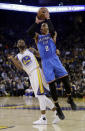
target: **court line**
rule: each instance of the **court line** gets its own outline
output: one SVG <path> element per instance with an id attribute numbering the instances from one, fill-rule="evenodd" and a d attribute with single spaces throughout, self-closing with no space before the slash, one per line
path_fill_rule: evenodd
<path id="1" fill-rule="evenodd" d="M 39 106 L 35 106 L 33 105 L 29 106 L 25 105 L 16 105 L 12 104 L 14 105 L 0 105 L 0 109 L 23 109 L 36 110 L 40 110 Z M 61 109 L 66 111 L 67 109 L 67 111 L 72 110 L 71 107 L 61 107 Z M 85 106 L 78 106 L 77 109 L 78 110 L 80 111 L 85 110 Z M 47 108 L 48 110 L 50 109 L 48 108 Z"/>
<path id="2" fill-rule="evenodd" d="M 5 129 L 12 128 L 16 126 L 0 126 L 0 130 Z"/>

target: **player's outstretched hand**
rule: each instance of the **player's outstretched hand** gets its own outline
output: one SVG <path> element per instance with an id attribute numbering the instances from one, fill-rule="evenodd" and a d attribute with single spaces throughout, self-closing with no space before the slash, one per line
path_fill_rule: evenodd
<path id="1" fill-rule="evenodd" d="M 36 18 L 35 23 L 39 24 L 40 23 L 44 21 L 45 20 L 42 20 L 38 19 L 37 15 Z"/>

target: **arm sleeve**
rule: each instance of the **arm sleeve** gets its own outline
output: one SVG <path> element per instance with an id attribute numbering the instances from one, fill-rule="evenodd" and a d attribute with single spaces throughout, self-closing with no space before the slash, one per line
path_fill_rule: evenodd
<path id="1" fill-rule="evenodd" d="M 47 22 L 49 28 L 49 32 L 53 38 L 54 34 L 55 36 L 55 30 L 53 25 L 50 19 L 48 19 L 47 21 L 46 19 L 46 24 Z"/>
<path id="2" fill-rule="evenodd" d="M 32 26 L 28 28 L 30 29 L 27 30 L 28 35 L 33 38 L 35 35 L 36 29 L 38 26 L 38 24 L 36 23 L 32 24 L 34 25 L 30 25 Z"/>

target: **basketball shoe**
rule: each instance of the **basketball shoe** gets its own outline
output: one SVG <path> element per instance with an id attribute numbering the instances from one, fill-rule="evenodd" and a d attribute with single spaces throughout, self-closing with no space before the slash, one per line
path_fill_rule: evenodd
<path id="1" fill-rule="evenodd" d="M 57 114 L 58 116 L 61 120 L 65 119 L 65 117 L 58 103 L 55 103 L 57 112 L 56 116 Z"/>
<path id="2" fill-rule="evenodd" d="M 47 124 L 47 120 L 44 116 L 43 118 L 41 117 L 40 119 L 34 122 L 33 121 L 33 125 L 46 125 Z"/>
<path id="3" fill-rule="evenodd" d="M 72 110 L 77 110 L 77 107 L 73 100 L 74 99 L 69 99 L 68 97 L 67 103 L 71 105 Z"/>

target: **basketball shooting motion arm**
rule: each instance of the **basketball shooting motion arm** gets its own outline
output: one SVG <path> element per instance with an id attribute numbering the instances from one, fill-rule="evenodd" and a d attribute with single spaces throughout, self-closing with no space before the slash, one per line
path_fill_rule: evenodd
<path id="1" fill-rule="evenodd" d="M 50 19 L 46 19 L 46 23 L 48 24 L 49 30 L 50 35 L 51 33 L 52 39 L 54 37 L 55 33 L 54 27 Z"/>
<path id="2" fill-rule="evenodd" d="M 8 58 L 9 59 L 13 62 L 16 68 L 20 70 L 23 70 L 23 68 L 21 64 L 17 58 L 12 56 L 13 55 L 9 55 Z"/>
<path id="3" fill-rule="evenodd" d="M 28 35 L 33 38 L 35 37 L 36 27 L 37 29 L 38 25 L 37 23 L 33 23 L 35 24 L 31 25 L 27 31 Z"/>
<path id="4" fill-rule="evenodd" d="M 36 17 L 35 23 L 29 27 L 29 28 L 27 32 L 30 37 L 34 38 L 36 34 L 36 30 L 38 27 L 39 23 L 43 22 L 43 20 L 40 20 Z"/>
<path id="5" fill-rule="evenodd" d="M 45 14 L 46 22 L 48 24 L 49 30 L 49 34 L 50 32 L 52 39 L 55 35 L 55 30 L 53 25 L 50 19 L 50 15 L 49 12 L 46 12 Z"/>

